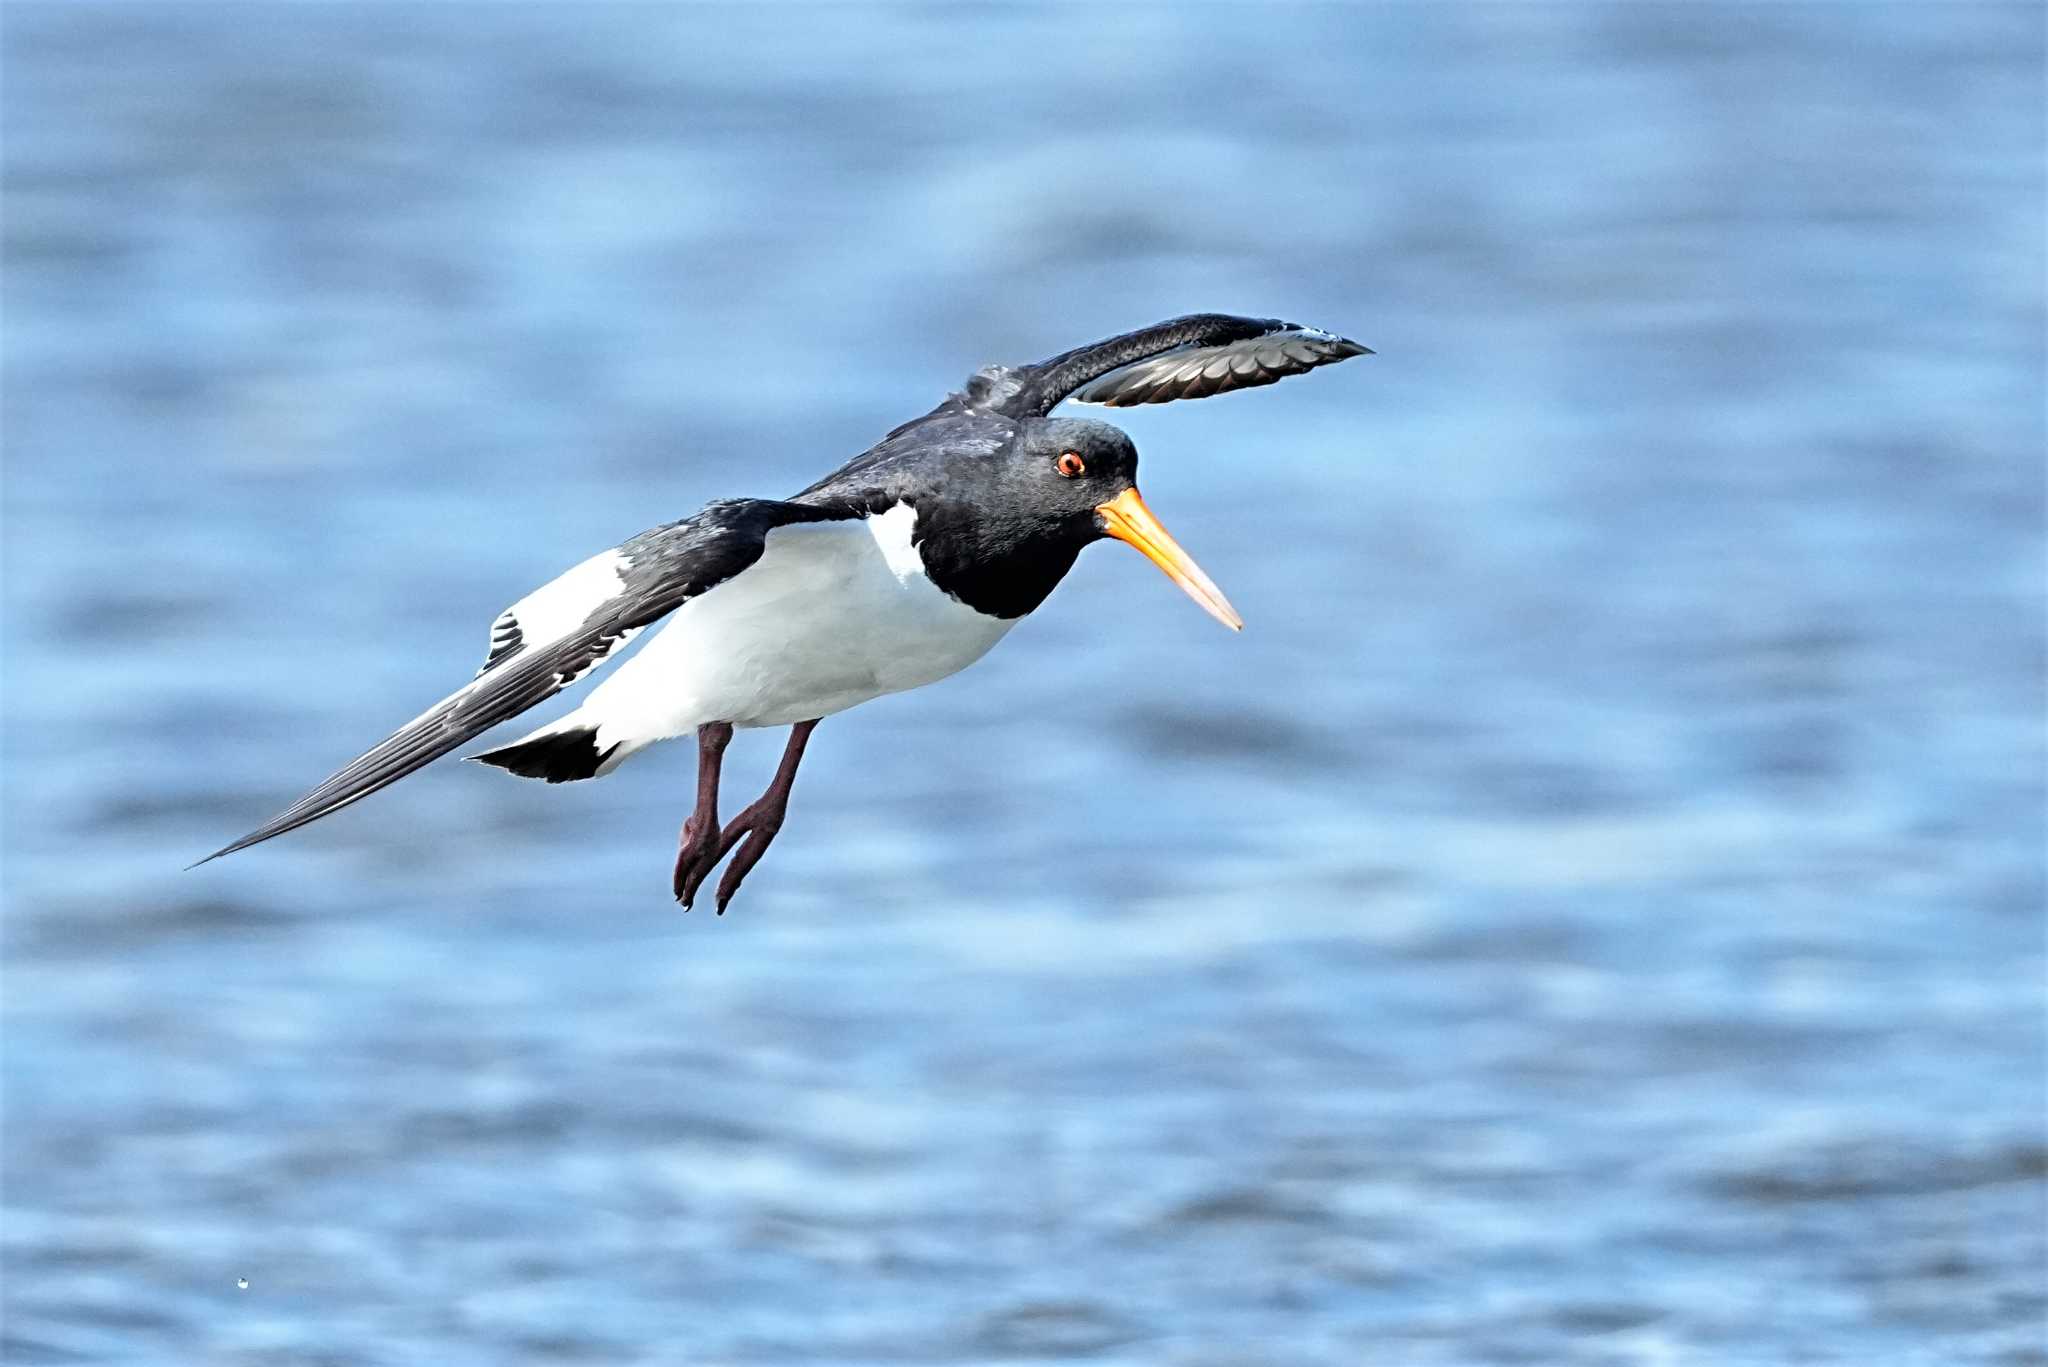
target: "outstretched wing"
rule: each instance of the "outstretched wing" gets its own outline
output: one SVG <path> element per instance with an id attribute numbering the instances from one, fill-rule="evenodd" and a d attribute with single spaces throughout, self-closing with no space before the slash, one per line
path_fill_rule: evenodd
<path id="1" fill-rule="evenodd" d="M 1207 396 L 1257 386 L 1370 352 L 1369 348 L 1334 334 L 1277 319 L 1256 319 L 1218 314 L 1197 314 L 1175 319 L 1066 352 L 1040 363 L 1002 374 L 1006 382 L 989 407 L 1016 416 L 1043 416 L 1064 399 L 1117 407 Z"/>
<path id="2" fill-rule="evenodd" d="M 579 681 L 651 623 L 744 570 L 761 556 L 766 535 L 774 527 L 835 516 L 828 510 L 768 500 L 731 500 L 712 504 L 693 517 L 648 531 L 583 563 L 509 607 L 493 625 L 489 655 L 475 679 L 352 761 L 264 825 L 199 861 L 203 863 L 298 828 L 381 789 Z"/>

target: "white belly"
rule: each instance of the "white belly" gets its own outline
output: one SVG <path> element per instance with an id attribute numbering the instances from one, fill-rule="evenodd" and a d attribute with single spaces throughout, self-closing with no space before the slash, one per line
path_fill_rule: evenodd
<path id="1" fill-rule="evenodd" d="M 717 720 L 743 727 L 779 726 L 835 713 L 888 693 L 911 689 L 947 677 L 979 659 L 1015 624 L 974 611 L 936 588 L 923 574 L 921 560 L 910 539 L 916 511 L 901 503 L 886 513 L 862 520 L 789 526 L 768 532 L 762 557 L 737 577 L 684 604 L 635 658 L 594 691 L 574 719 L 598 726 L 597 746 L 622 745 L 613 763 L 642 746 Z"/>

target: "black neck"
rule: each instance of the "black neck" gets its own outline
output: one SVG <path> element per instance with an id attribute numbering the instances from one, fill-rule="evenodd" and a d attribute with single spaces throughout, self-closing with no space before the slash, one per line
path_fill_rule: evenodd
<path id="1" fill-rule="evenodd" d="M 941 499 L 919 499 L 914 540 L 928 575 L 937 587 L 980 613 L 1007 619 L 1023 617 L 1041 604 L 1075 563 L 1085 539 L 1070 536 L 1048 537 L 1039 529 L 1027 529 L 1006 520 L 981 516 L 965 505 Z"/>
<path id="2" fill-rule="evenodd" d="M 793 502 L 831 509 L 843 516 L 875 516 L 905 502 L 918 513 L 912 537 L 927 575 L 937 587 L 978 612 L 1010 620 L 1034 611 L 1072 567 L 1081 549 L 1098 535 L 1092 509 L 1047 509 L 1016 462 L 1005 459 L 1019 429 L 1011 419 L 948 411 L 943 409 L 904 428 L 794 497 Z"/>

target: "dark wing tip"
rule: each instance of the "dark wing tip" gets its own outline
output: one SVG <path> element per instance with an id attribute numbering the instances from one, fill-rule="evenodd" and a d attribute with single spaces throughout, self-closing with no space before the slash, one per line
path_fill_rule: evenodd
<path id="1" fill-rule="evenodd" d="M 343 802 L 308 812 L 314 793 L 265 824 L 185 867 L 187 872 L 225 856 L 244 850 L 304 825 L 338 806 L 348 804 Z"/>
<path id="2" fill-rule="evenodd" d="M 247 848 L 281 832 L 270 830 L 266 827 L 252 832 L 186 866 L 183 871 L 189 872 L 203 865 L 225 856 Z"/>
<path id="3" fill-rule="evenodd" d="M 1282 323 L 1261 335 L 1217 344 L 1174 349 L 1125 365 L 1081 387 L 1070 396 L 1076 402 L 1122 407 L 1204 397 L 1267 384 L 1357 356 L 1374 354 L 1371 349 L 1345 337 L 1296 324 Z"/>

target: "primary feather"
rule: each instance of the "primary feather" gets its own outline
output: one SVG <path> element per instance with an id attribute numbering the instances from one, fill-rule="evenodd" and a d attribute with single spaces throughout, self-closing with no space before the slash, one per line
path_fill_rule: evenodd
<path id="1" fill-rule="evenodd" d="M 827 510 L 768 500 L 730 500 L 712 504 L 693 517 L 651 530 L 583 563 L 508 608 L 493 627 L 491 651 L 477 677 L 356 758 L 263 825 L 197 862 L 203 863 L 293 830 L 372 794 L 569 687 L 617 652 L 637 631 L 742 571 L 760 556 L 766 534 L 773 527 L 832 516 Z"/>

